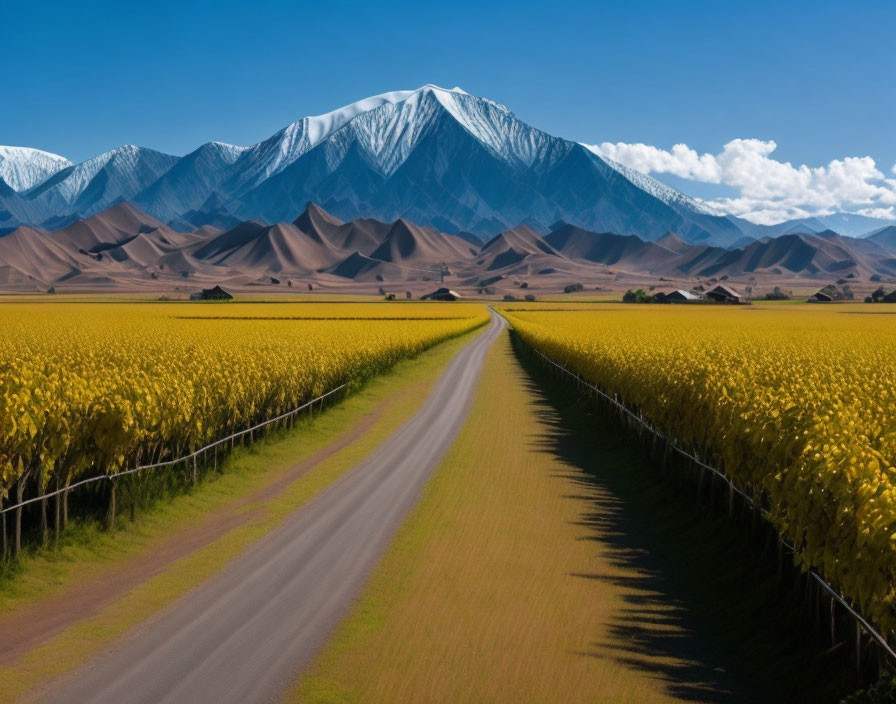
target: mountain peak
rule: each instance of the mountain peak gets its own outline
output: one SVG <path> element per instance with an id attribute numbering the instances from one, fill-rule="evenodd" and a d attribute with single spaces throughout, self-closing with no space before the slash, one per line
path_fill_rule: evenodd
<path id="1" fill-rule="evenodd" d="M 687 244 L 682 240 L 673 232 L 669 232 L 669 233 L 655 242 L 657 244 L 672 252 L 680 253 L 688 249 L 690 245 Z"/>
<path id="2" fill-rule="evenodd" d="M 298 229 L 308 234 L 321 234 L 321 230 L 327 230 L 338 227 L 344 224 L 343 222 L 313 202 L 309 201 L 304 211 L 293 223 Z"/>
<path id="3" fill-rule="evenodd" d="M 15 191 L 20 192 L 38 185 L 56 173 L 72 164 L 68 159 L 53 153 L 27 147 L 5 146 L 0 146 L 0 178 Z"/>

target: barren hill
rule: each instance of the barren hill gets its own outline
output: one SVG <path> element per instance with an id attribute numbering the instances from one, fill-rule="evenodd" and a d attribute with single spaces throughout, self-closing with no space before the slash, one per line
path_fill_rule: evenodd
<path id="1" fill-rule="evenodd" d="M 178 232 L 132 205 L 121 202 L 107 210 L 52 232 L 22 226 L 0 240 L 0 287 L 4 290 L 40 290 L 61 285 L 72 290 L 162 288 L 193 290 L 213 282 L 237 286 L 270 284 L 283 278 L 297 278 L 339 288 L 351 283 L 434 282 L 447 275 L 458 285 L 479 289 L 528 284 L 561 290 L 565 283 L 584 281 L 617 286 L 625 280 L 639 286 L 664 280 L 685 283 L 709 276 L 749 282 L 827 282 L 844 277 L 857 282 L 896 281 L 896 247 L 890 227 L 866 239 L 853 239 L 828 231 L 755 240 L 738 249 L 688 244 L 672 232 L 653 243 L 631 235 L 593 232 L 561 222 L 544 238 L 525 224 L 499 233 L 483 245 L 400 218 L 392 223 L 367 218 L 344 222 L 312 202 L 292 223 L 247 220 L 225 230 L 207 224 L 190 232 Z"/>

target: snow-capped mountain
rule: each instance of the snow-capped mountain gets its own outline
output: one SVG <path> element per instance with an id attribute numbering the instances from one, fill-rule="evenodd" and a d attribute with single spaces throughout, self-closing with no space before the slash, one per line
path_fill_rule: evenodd
<path id="1" fill-rule="evenodd" d="M 70 161 L 63 157 L 52 153 L 25 147 L 0 146 L 0 179 L 12 189 L 17 192 L 24 191 L 43 182 L 59 171 L 71 165 Z"/>
<path id="2" fill-rule="evenodd" d="M 120 200 L 133 202 L 165 222 L 188 228 L 192 216 L 208 222 L 233 218 L 291 221 L 312 200 L 344 219 L 369 216 L 391 221 L 401 217 L 448 232 L 472 232 L 486 236 L 524 223 L 542 234 L 558 221 L 581 227 L 658 239 L 671 231 L 690 241 L 727 244 L 744 235 L 732 220 L 712 214 L 695 201 L 653 179 L 611 162 L 583 145 L 547 134 L 525 123 L 504 106 L 461 90 L 428 85 L 416 90 L 390 92 L 368 98 L 326 114 L 300 120 L 248 148 L 212 142 L 181 158 L 133 146 L 119 147 L 80 164 L 63 166 L 45 176 L 15 181 L 28 187 L 11 194 L 0 187 L 0 228 L 12 224 L 53 225 L 95 213 Z"/>
<path id="3" fill-rule="evenodd" d="M 558 219 L 588 228 L 659 238 L 671 231 L 682 231 L 684 237 L 734 239 L 741 234 L 725 219 L 705 213 L 702 209 L 689 210 L 683 200 L 676 209 L 642 189 L 598 156 L 576 143 L 551 136 L 522 122 L 503 105 L 459 91 L 426 86 L 395 102 L 388 102 L 358 115 L 290 164 L 243 195 L 232 205 L 243 217 L 260 216 L 269 219 L 285 219 L 313 200 L 346 220 L 365 215 L 389 219 L 403 217 L 450 232 L 469 231 L 490 235 L 522 223 L 544 232 Z"/>
<path id="4" fill-rule="evenodd" d="M 131 145 L 123 145 L 84 162 L 64 168 L 25 195 L 32 200 L 51 193 L 70 203 L 74 203 L 89 190 L 101 189 L 105 192 L 115 191 L 125 197 L 130 197 L 171 168 L 179 161 L 178 157 Z"/>

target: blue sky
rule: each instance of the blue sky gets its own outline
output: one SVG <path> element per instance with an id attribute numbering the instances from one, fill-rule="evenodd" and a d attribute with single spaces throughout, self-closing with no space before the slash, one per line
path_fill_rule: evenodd
<path id="1" fill-rule="evenodd" d="M 80 160 L 126 142 L 182 154 L 211 139 L 243 144 L 255 142 L 304 115 L 321 113 L 368 95 L 430 83 L 453 86 L 502 102 L 527 122 L 558 135 L 590 143 L 645 143 L 663 150 L 683 142 L 698 153 L 719 154 L 732 139 L 775 140 L 774 159 L 817 167 L 847 157 L 870 156 L 889 179 L 896 161 L 895 2 L 767 2 L 488 2 L 463 0 L 426 7 L 421 2 L 329 3 L 309 4 L 277 0 L 139 3 L 130 8 L 119 2 L 50 2 L 3 4 L 0 14 L 4 28 L 3 108 L 0 112 L 0 144 L 34 146 Z M 662 177 L 700 196 L 736 195 L 740 186 L 675 176 L 676 166 Z"/>

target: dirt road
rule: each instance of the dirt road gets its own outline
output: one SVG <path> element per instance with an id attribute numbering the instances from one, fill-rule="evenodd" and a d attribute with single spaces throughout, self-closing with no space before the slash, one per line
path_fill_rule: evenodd
<path id="1" fill-rule="evenodd" d="M 346 612 L 399 525 L 416 502 L 427 479 L 455 439 L 467 415 L 487 350 L 505 324 L 495 314 L 488 330 L 468 344 L 449 364 L 424 406 L 372 454 L 227 567 L 221 574 L 196 588 L 161 615 L 131 633 L 111 651 L 41 695 L 41 701 L 64 702 L 194 703 L 261 702 L 277 699 L 303 665 L 310 660 Z"/>

